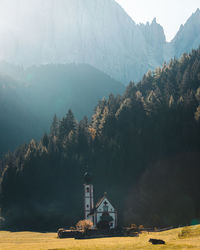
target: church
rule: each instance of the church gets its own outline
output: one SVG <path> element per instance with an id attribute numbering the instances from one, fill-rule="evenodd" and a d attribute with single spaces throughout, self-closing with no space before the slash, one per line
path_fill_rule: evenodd
<path id="1" fill-rule="evenodd" d="M 92 179 L 90 174 L 86 173 L 84 176 L 84 205 L 85 219 L 87 220 L 91 220 L 93 223 L 93 228 L 98 228 L 96 227 L 102 223 L 108 223 L 110 228 L 114 228 L 117 227 L 117 212 L 107 197 L 107 195 L 105 192 L 103 197 L 97 202 L 95 206 L 94 205 L 94 197 Z"/>

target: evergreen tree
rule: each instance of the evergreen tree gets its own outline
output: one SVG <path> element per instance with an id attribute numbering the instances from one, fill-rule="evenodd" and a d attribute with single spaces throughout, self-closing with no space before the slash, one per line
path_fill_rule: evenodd
<path id="1" fill-rule="evenodd" d="M 59 136 L 58 135 L 59 122 L 57 117 L 55 113 L 53 120 L 50 130 L 50 135 L 51 137 L 55 136 Z"/>
<path id="2" fill-rule="evenodd" d="M 59 130 L 59 140 L 61 140 L 62 141 L 66 135 L 68 135 L 71 131 L 75 131 L 76 129 L 77 123 L 74 116 L 73 112 L 70 110 L 69 110 L 65 117 L 60 121 Z"/>

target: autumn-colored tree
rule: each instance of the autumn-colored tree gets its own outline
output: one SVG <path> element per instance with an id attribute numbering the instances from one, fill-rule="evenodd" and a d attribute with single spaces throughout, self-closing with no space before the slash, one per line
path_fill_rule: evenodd
<path id="1" fill-rule="evenodd" d="M 93 225 L 92 221 L 88 220 L 80 220 L 76 225 L 77 230 L 81 230 L 85 231 L 92 228 L 93 226 Z"/>

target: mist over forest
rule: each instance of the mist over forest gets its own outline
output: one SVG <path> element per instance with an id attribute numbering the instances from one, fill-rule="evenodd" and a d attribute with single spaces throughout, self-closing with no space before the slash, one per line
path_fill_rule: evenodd
<path id="1" fill-rule="evenodd" d="M 123 93 L 125 86 L 104 73 L 86 64 L 69 64 L 65 65 L 57 64 L 51 64 L 35 66 L 27 68 L 11 65 L 7 63 L 0 63 L 0 72 L 5 72 L 0 79 L 0 101 L 2 104 L 0 107 L 0 113 L 2 113 L 2 121 L 0 125 L 0 155 L 14 149 L 21 144 L 25 142 L 29 142 L 33 138 L 39 140 L 44 133 L 49 131 L 55 113 L 59 118 L 63 117 L 69 108 L 73 109 L 76 119 L 80 120 L 86 115 L 90 118 L 98 101 L 104 97 L 108 97 L 110 93 L 117 94 Z"/>

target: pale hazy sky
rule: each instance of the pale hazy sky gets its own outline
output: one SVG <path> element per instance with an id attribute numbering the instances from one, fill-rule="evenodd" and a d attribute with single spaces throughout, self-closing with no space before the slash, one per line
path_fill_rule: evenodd
<path id="1" fill-rule="evenodd" d="M 200 0 L 116 0 L 125 10 L 132 18 L 136 23 L 146 23 L 147 21 L 151 22 L 155 16 L 157 18 L 157 22 L 163 26 L 167 40 L 170 41 L 174 37 L 180 26 L 180 25 L 185 23 L 192 13 L 196 11 L 197 8 L 200 8 Z"/>

